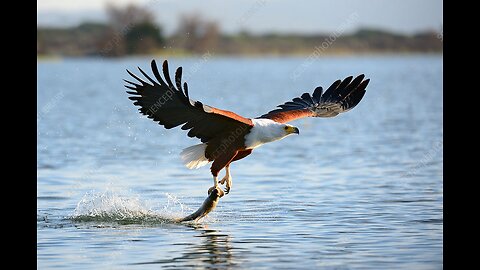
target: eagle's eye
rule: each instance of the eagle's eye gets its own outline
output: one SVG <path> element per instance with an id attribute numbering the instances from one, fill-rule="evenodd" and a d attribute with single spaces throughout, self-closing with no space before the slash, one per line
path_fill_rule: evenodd
<path id="1" fill-rule="evenodd" d="M 285 126 L 284 129 L 287 130 L 288 130 L 288 126 Z"/>

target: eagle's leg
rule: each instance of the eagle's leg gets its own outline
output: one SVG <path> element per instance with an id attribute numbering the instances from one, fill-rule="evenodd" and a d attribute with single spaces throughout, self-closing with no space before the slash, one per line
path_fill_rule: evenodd
<path id="1" fill-rule="evenodd" d="M 234 150 L 236 151 L 225 151 L 220 155 L 216 157 L 211 166 L 211 171 L 214 178 L 214 186 L 210 188 L 208 193 L 210 194 L 210 192 L 218 187 L 218 182 L 217 177 L 219 172 L 224 168 L 226 168 L 227 174 L 228 175 L 230 175 L 228 166 L 237 154 L 238 151 Z M 219 189 L 220 193 L 219 194 L 220 197 L 223 197 L 225 193 L 222 189 Z M 229 184 L 227 180 L 227 185 L 231 186 L 231 180 Z M 222 180 L 224 183 L 223 179 Z M 228 190 L 229 192 L 229 187 Z"/>
<path id="2" fill-rule="evenodd" d="M 229 168 L 230 164 L 225 167 L 226 173 L 224 177 L 218 182 L 221 184 L 226 184 L 225 194 L 228 194 L 231 188 L 232 184 L 232 178 L 230 173 L 230 169 Z"/>

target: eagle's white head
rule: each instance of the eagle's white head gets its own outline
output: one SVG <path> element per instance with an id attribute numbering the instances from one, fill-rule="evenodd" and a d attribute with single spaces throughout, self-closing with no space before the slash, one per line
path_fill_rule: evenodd
<path id="1" fill-rule="evenodd" d="M 245 144 L 247 149 L 252 149 L 262 145 L 266 143 L 271 142 L 282 139 L 289 135 L 294 134 L 299 134 L 299 129 L 291 125 L 281 123 L 268 119 L 259 118 L 261 119 L 252 119 L 254 125 L 250 132 L 246 135 L 245 140 Z"/>

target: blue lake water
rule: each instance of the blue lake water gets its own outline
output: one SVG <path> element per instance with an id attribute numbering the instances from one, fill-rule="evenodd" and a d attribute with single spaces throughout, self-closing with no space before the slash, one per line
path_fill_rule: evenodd
<path id="1" fill-rule="evenodd" d="M 371 80 L 364 98 L 353 110 L 333 118 L 301 119 L 291 123 L 299 127 L 300 134 L 258 148 L 248 157 L 232 164 L 233 187 L 210 215 L 198 224 L 177 224 L 166 222 L 164 218 L 185 216 L 202 204 L 212 183 L 208 165 L 194 171 L 183 167 L 179 154 L 182 149 L 199 142 L 178 128 L 167 130 L 140 114 L 127 97 L 122 79 L 128 79 L 127 68 L 134 71 L 138 65 L 150 73 L 150 57 L 111 59 L 64 59 L 56 61 L 39 61 L 37 65 L 37 259 L 38 269 L 60 268 L 69 269 L 154 269 L 162 268 L 321 269 L 442 269 L 443 265 L 443 69 L 442 55 L 392 55 L 387 56 L 356 56 L 309 58 L 301 57 L 234 58 L 224 57 L 169 59 L 171 74 L 176 67 L 183 66 L 184 78 L 189 84 L 190 97 L 209 105 L 233 111 L 247 117 L 256 117 L 284 102 L 320 86 L 327 87 L 335 80 L 363 73 Z"/>

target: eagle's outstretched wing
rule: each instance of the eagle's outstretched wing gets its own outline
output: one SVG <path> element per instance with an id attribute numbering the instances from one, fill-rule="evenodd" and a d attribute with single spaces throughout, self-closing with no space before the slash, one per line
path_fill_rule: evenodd
<path id="1" fill-rule="evenodd" d="M 267 118 L 281 123 L 285 123 L 297 119 L 307 117 L 332 117 L 349 110 L 356 106 L 363 97 L 365 93 L 365 89 L 369 83 L 369 79 L 364 80 L 365 75 L 361 74 L 352 80 L 352 76 L 347 77 L 343 81 L 339 80 L 335 81 L 322 95 L 323 89 L 322 87 L 318 87 L 314 90 L 313 95 L 306 93 L 302 94 L 301 97 L 297 97 L 290 101 L 278 106 L 276 106 L 281 108 L 273 110 L 257 118 Z"/>
<path id="2" fill-rule="evenodd" d="M 190 99 L 188 93 L 188 86 L 186 82 L 182 85 L 181 81 L 182 71 L 181 66 L 176 70 L 175 77 L 175 86 L 172 82 L 169 74 L 167 61 L 163 61 L 163 73 L 165 81 L 161 77 L 154 59 L 150 65 L 157 82 L 148 76 L 142 69 L 138 68 L 150 83 L 148 83 L 127 70 L 130 75 L 138 81 L 137 83 L 126 80 L 123 80 L 131 85 L 124 86 L 134 91 L 127 91 L 127 93 L 133 95 L 128 98 L 134 101 L 134 105 L 140 106 L 139 111 L 166 128 L 169 129 L 183 124 L 182 129 L 189 130 L 188 137 L 197 137 L 203 142 L 207 142 L 216 136 L 228 133 L 240 128 L 250 127 L 254 125 L 250 119 L 240 116 L 232 112 L 218 109 Z"/>

